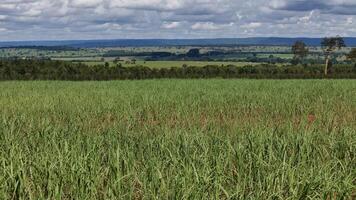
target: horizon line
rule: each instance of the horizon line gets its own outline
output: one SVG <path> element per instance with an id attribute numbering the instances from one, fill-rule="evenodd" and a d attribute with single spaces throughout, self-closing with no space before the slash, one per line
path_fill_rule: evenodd
<path id="1" fill-rule="evenodd" d="M 282 37 L 274 36 L 268 36 L 264 37 L 260 36 L 255 36 L 257 37 L 224 37 L 218 38 L 220 37 L 216 37 L 208 38 L 210 37 L 204 38 L 113 38 L 103 39 L 105 38 L 99 39 L 57 39 L 31 40 L 25 40 L 27 39 L 21 40 L 7 40 L 9 41 L 0 40 L 0 43 L 22 42 L 59 42 L 64 41 L 62 42 L 69 41 L 102 41 L 119 40 L 123 41 L 128 40 L 209 40 L 230 39 L 247 39 L 262 38 L 260 39 L 266 38 L 287 39 L 321 39 L 329 36 L 319 37 L 308 37 L 302 36 L 290 37 L 286 37 L 280 36 Z M 342 38 L 356 38 L 356 36 L 346 36 Z"/>

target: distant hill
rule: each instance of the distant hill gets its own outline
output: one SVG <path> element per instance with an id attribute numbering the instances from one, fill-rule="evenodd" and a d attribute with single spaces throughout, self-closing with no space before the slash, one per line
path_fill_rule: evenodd
<path id="1" fill-rule="evenodd" d="M 256 37 L 252 38 L 231 38 L 209 39 L 128 39 L 106 40 L 76 40 L 54 41 L 27 41 L 5 42 L 0 42 L 0 47 L 13 47 L 36 46 L 64 46 L 76 48 L 110 47 L 135 46 L 213 46 L 242 45 L 269 45 L 291 46 L 295 41 L 300 40 L 304 41 L 308 46 L 319 46 L 322 39 L 320 38 L 290 38 L 268 37 Z M 356 37 L 348 37 L 344 38 L 347 46 L 356 46 Z"/>

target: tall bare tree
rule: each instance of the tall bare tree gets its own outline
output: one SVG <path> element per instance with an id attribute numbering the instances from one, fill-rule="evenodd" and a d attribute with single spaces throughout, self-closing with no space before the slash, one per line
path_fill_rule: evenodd
<path id="1" fill-rule="evenodd" d="M 298 63 L 301 59 L 302 60 L 308 55 L 309 49 L 308 49 L 306 44 L 302 41 L 296 41 L 294 45 L 292 47 L 292 52 L 294 55 L 294 59 L 298 61 Z"/>
<path id="2" fill-rule="evenodd" d="M 346 46 L 343 38 L 339 36 L 335 36 L 337 37 L 327 37 L 322 40 L 321 45 L 322 48 L 325 56 L 325 68 L 324 72 L 326 76 L 327 75 L 330 67 L 332 56 L 332 55 L 336 50 L 340 50 L 341 48 Z"/>

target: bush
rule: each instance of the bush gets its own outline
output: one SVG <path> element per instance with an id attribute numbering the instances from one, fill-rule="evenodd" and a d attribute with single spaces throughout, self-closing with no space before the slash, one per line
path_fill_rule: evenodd
<path id="1" fill-rule="evenodd" d="M 123 67 L 120 65 L 111 66 L 107 64 L 101 65 L 89 66 L 81 63 L 77 64 L 68 62 L 44 60 L 2 60 L 0 63 L 0 80 L 73 80 L 77 81 L 84 80 L 108 80 L 131 79 L 187 78 L 233 78 L 286 79 L 301 78 L 305 79 L 320 78 L 325 78 L 323 75 L 323 65 L 299 65 L 295 66 L 289 65 L 279 66 L 271 64 L 263 64 L 255 66 L 248 65 L 243 67 L 238 67 L 233 65 L 223 66 L 210 65 L 203 67 L 186 66 L 178 68 L 170 68 L 154 69 L 142 66 L 128 67 Z M 331 74 L 326 78 L 356 78 L 356 65 L 336 65 L 333 69 Z"/>

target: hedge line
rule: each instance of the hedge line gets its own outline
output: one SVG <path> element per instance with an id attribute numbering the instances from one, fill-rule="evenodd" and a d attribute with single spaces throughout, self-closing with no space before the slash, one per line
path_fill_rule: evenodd
<path id="1" fill-rule="evenodd" d="M 169 68 L 155 69 L 141 66 L 131 67 L 123 67 L 119 65 L 113 67 L 103 65 L 89 66 L 80 63 L 78 64 L 68 62 L 58 61 L 32 60 L 2 60 L 0 63 L 0 80 L 71 80 L 75 81 L 80 80 L 110 80 L 133 79 L 148 79 L 171 78 L 245 78 L 268 79 L 303 79 L 326 78 L 356 78 L 356 65 L 348 65 L 336 66 L 330 71 L 330 75 L 324 78 L 322 65 L 304 66 L 294 66 L 288 65 L 284 66 L 280 66 L 268 64 L 263 64 L 255 66 L 251 66 L 237 67 L 232 65 L 226 66 L 185 67 L 177 68 Z"/>

